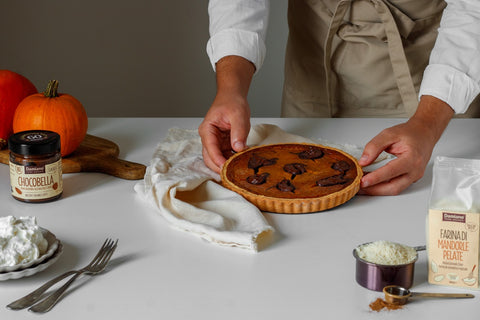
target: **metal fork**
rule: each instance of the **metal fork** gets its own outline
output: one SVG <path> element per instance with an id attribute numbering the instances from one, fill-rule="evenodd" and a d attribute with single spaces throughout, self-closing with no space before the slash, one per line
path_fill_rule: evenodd
<path id="1" fill-rule="evenodd" d="M 89 274 L 93 275 L 102 272 L 106 267 L 117 246 L 118 240 L 114 241 L 107 238 L 97 254 L 88 265 L 81 269 L 69 271 L 51 280 L 29 294 L 7 305 L 7 308 L 14 310 L 20 310 L 32 306 L 29 311 L 42 313 L 47 312 L 57 303 L 63 294 L 74 281 L 82 274 Z M 55 284 L 74 273 L 74 275 L 70 280 L 57 290 L 52 293 L 47 297 L 37 304 L 36 303 L 42 299 L 42 294 Z"/>

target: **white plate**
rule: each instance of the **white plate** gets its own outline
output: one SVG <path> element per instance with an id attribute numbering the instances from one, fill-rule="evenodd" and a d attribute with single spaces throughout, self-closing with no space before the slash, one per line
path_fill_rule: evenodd
<path id="1" fill-rule="evenodd" d="M 0 267 L 0 274 L 10 272 L 16 271 L 32 267 L 41 263 L 52 256 L 58 248 L 59 242 L 53 233 L 47 230 L 40 227 L 43 237 L 47 240 L 48 244 L 47 251 L 42 255 L 38 258 L 28 262 L 12 266 L 6 266 Z"/>
<path id="2" fill-rule="evenodd" d="M 61 242 L 57 239 L 57 249 L 51 257 L 45 260 L 41 263 L 28 268 L 10 272 L 0 273 L 0 281 L 12 279 L 17 279 L 33 275 L 39 272 L 44 270 L 56 262 L 63 251 L 63 246 Z"/>

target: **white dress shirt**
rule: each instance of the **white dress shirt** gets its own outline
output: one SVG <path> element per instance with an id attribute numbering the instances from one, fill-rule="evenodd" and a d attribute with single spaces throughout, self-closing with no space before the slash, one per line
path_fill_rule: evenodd
<path id="1" fill-rule="evenodd" d="M 470 104 L 480 91 L 480 0 L 446 0 L 447 6 L 443 14 L 436 43 L 430 57 L 430 62 L 425 71 L 420 89 L 419 96 L 426 95 L 432 95 L 446 102 L 458 113 L 464 113 Z M 266 51 L 265 41 L 269 14 L 269 0 L 210 0 L 208 9 L 210 20 L 210 38 L 207 44 L 207 53 L 214 69 L 217 61 L 226 56 L 231 55 L 241 56 L 252 62 L 258 71 L 263 63 Z"/>

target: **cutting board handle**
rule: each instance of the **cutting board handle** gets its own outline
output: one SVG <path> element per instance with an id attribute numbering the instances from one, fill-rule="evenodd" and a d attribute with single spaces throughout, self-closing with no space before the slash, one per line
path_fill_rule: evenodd
<path id="1" fill-rule="evenodd" d="M 84 163 L 80 171 L 87 172 L 98 172 L 108 174 L 120 178 L 130 180 L 136 180 L 143 179 L 146 171 L 146 167 L 145 165 L 127 161 L 122 159 L 117 158 L 112 156 L 112 157 L 101 158 L 94 162 Z"/>

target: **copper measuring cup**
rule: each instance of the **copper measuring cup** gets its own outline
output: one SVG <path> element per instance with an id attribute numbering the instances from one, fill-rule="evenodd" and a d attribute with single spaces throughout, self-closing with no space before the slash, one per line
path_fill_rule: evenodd
<path id="1" fill-rule="evenodd" d="M 392 265 L 383 265 L 366 261 L 360 258 L 355 248 L 352 253 L 356 260 L 356 280 L 358 284 L 368 289 L 381 292 L 385 286 L 396 284 L 401 286 L 404 288 L 409 288 L 412 286 L 414 277 L 414 265 L 418 258 L 418 254 L 414 260 L 406 264 Z M 412 247 L 417 251 L 421 251 L 426 250 L 426 246 L 420 246 L 416 247 Z"/>
<path id="2" fill-rule="evenodd" d="M 405 304 L 409 298 L 419 297 L 432 298 L 474 298 L 474 295 L 470 294 L 456 293 L 434 293 L 416 292 L 412 292 L 409 290 L 400 286 L 394 285 L 390 285 L 383 288 L 383 291 L 385 295 L 385 301 L 390 304 L 401 305 Z"/>

